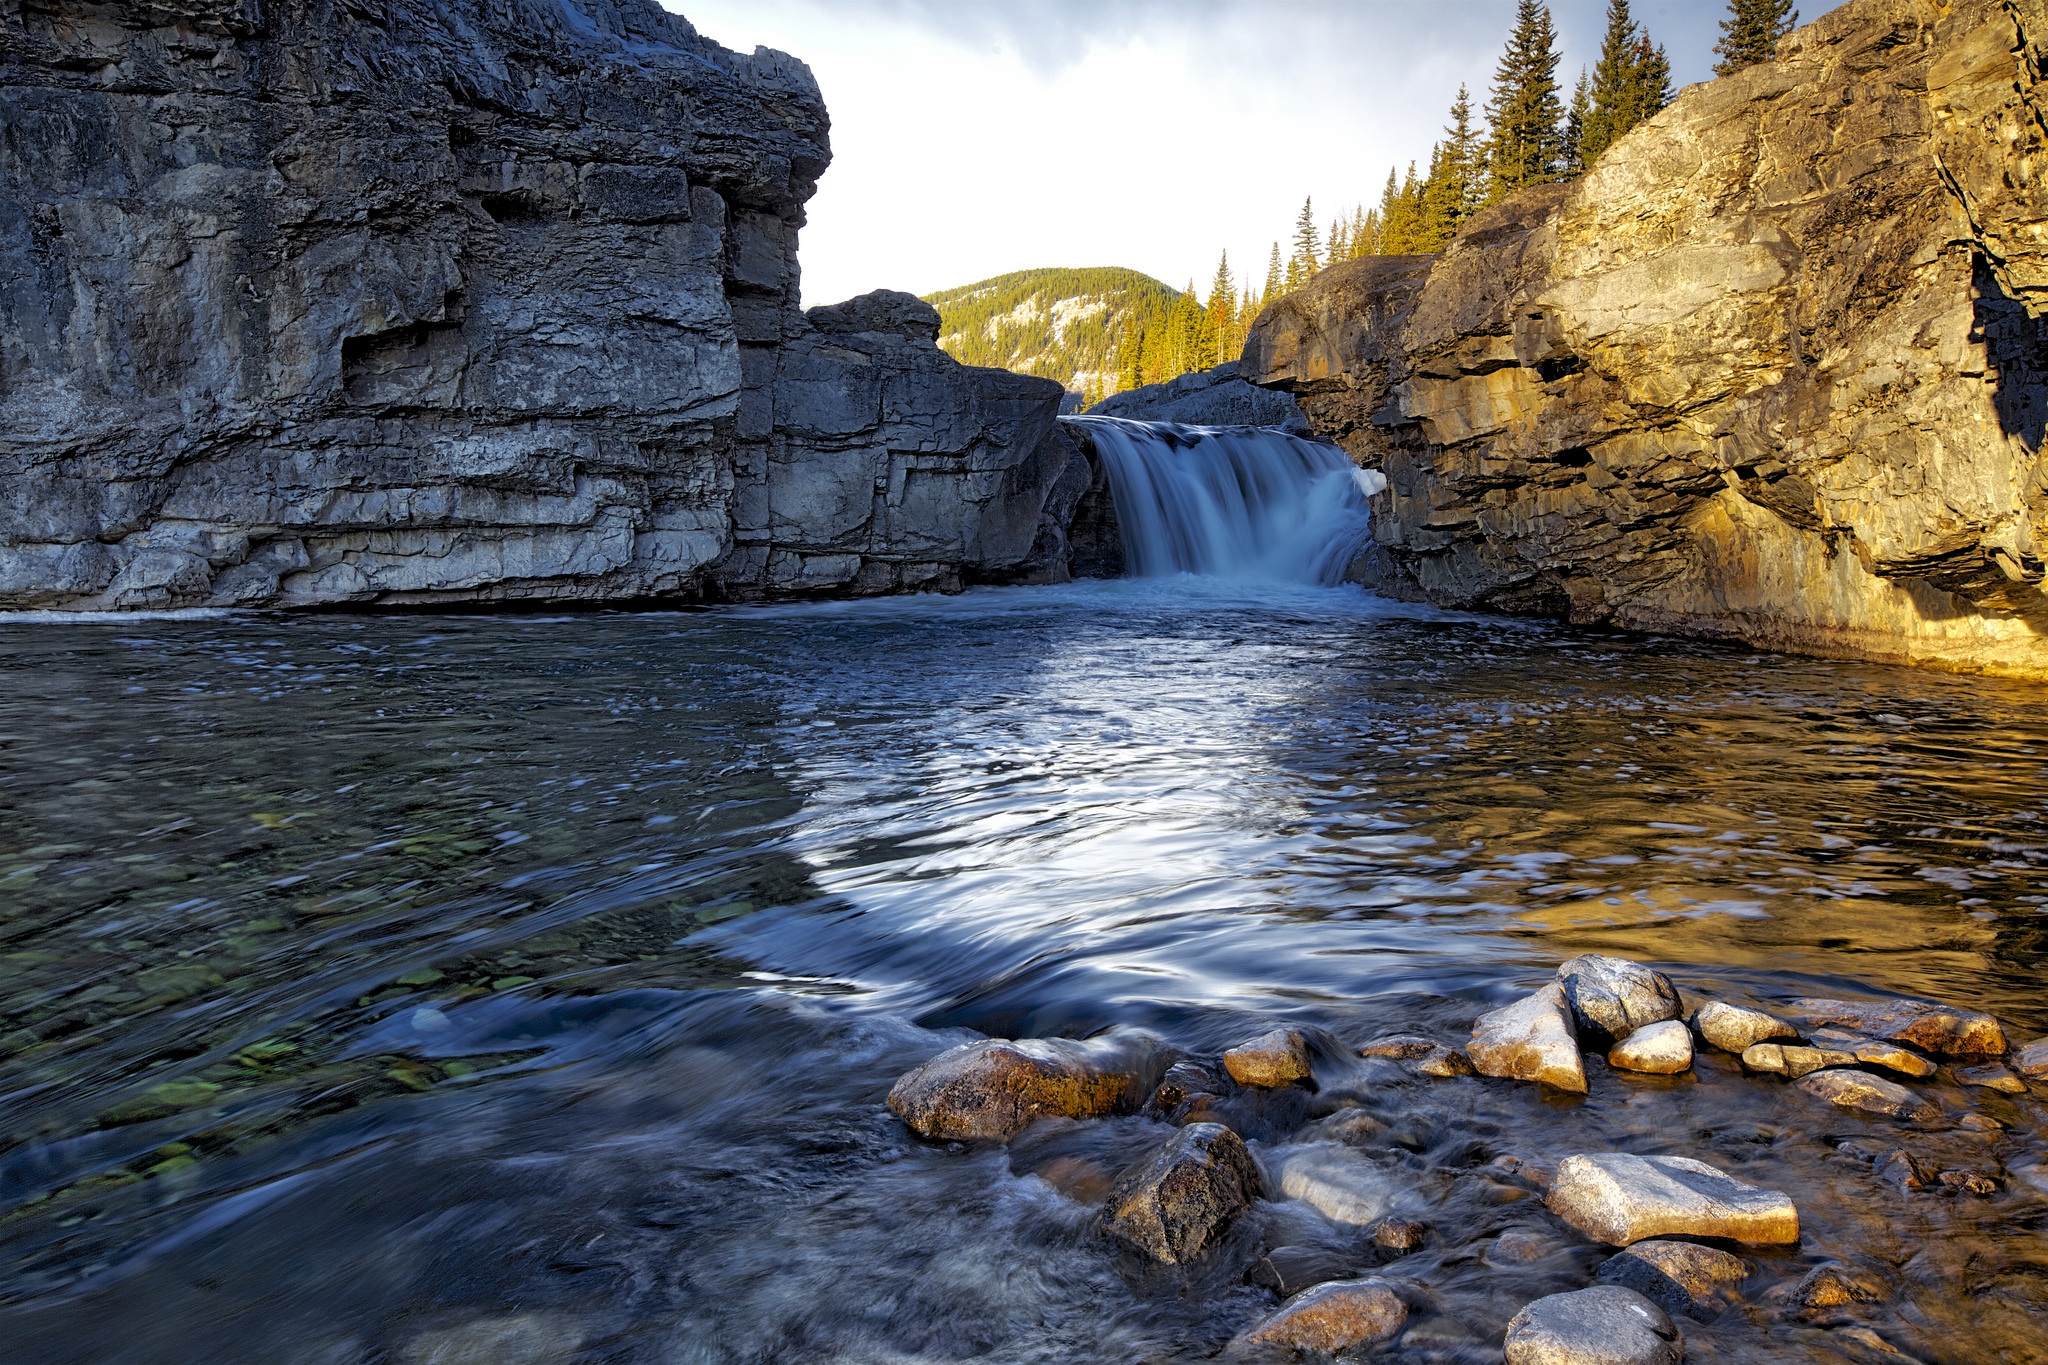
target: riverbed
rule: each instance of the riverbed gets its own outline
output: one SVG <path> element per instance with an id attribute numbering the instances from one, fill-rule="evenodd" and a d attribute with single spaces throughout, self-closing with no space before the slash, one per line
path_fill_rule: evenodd
<path id="1" fill-rule="evenodd" d="M 1909 994 L 1996 1013 L 2018 1039 L 2048 1031 L 2048 705 L 2027 685 L 1436 613 L 1341 588 L 1254 587 L 1181 577 L 854 603 L 569 616 L 212 616 L 0 622 L 0 1007 L 0 1340 L 33 1361 L 1173 1361 L 1211 1359 L 1275 1302 L 1244 1271 L 1276 1242 L 1354 1247 L 1356 1233 L 1274 1200 L 1191 1268 L 1134 1268 L 1092 1230 L 1100 1179 L 1157 1143 L 1163 1125 L 1141 1117 L 1041 1125 L 1007 1147 L 920 1143 L 882 1105 L 897 1075 L 958 1040 L 1150 1030 L 1160 1047 L 1208 1055 L 1282 1023 L 1354 1043 L 1398 1028 L 1461 1043 L 1473 1020 L 1589 950 L 1653 962 L 1689 991 L 1746 1000 Z M 1756 1254 L 1744 1305 L 1685 1327 L 1691 1360 L 1882 1359 L 1862 1335 L 1928 1361 L 2048 1360 L 2048 1196 L 2023 1175 L 2048 1152 L 2042 1099 L 1942 1086 L 1945 1103 L 1996 1125 L 1912 1139 L 1995 1178 L 1990 1198 L 1899 1190 L 1853 1157 L 1896 1133 L 1706 1055 L 1686 1077 L 1593 1076 L 1584 1100 L 1503 1081 L 1393 1077 L 1266 1116 L 1254 1150 L 1364 1108 L 1430 1242 L 1380 1269 L 1427 1299 L 1385 1359 L 1495 1361 L 1506 1320 L 1534 1296 L 1583 1287 L 1605 1255 L 1548 1214 L 1515 1165 L 1613 1148 L 1694 1156 L 1795 1195 L 1807 1230 L 1800 1248 Z M 1785 1303 L 1782 1288 L 1830 1258 L 1857 1266 L 1883 1296 L 1828 1315 Z"/>

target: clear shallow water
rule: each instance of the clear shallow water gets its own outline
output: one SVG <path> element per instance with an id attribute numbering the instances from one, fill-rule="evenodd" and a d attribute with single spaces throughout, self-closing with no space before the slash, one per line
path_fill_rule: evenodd
<path id="1" fill-rule="evenodd" d="M 1473 1017 L 1592 948 L 1661 962 L 1689 989 L 1755 998 L 1904 991 L 1996 1011 L 2025 1037 L 2048 1027 L 2047 711 L 2038 688 L 1441 616 L 1338 590 L 1243 589 L 1169 580 L 687 615 L 146 620 L 0 625 L 0 1005 L 0 1334 L 35 1360 L 1185 1360 L 1210 1358 L 1272 1303 L 1241 1276 L 1263 1245 L 1312 1243 L 1363 1256 L 1358 1235 L 1287 1202 L 1263 1207 L 1191 1271 L 1143 1271 L 1111 1256 L 1089 1231 L 1091 1189 L 1163 1135 L 1143 1119 L 1039 1127 L 1009 1148 L 951 1151 L 914 1142 L 880 1104 L 896 1075 L 966 1033 L 1078 1035 L 1122 1024 L 1207 1053 L 1282 1021 L 1351 1041 L 1417 1027 L 1460 1042 Z M 2041 1104 L 1941 1086 L 1944 1103 L 1997 1117 L 2005 1132 L 1912 1135 L 1929 1159 L 1997 1173 L 1993 1200 L 1901 1194 L 1837 1149 L 1899 1138 L 1895 1125 L 1849 1117 L 1710 1059 L 1694 1079 L 1648 1082 L 1597 1073 L 1585 1103 L 1484 1081 L 1423 1083 L 1372 1067 L 1242 1119 L 1267 1154 L 1363 1109 L 1382 1127 L 1359 1151 L 1435 1229 L 1425 1251 L 1385 1268 L 1427 1298 L 1395 1354 L 1412 1360 L 1495 1360 L 1505 1319 L 1533 1296 L 1584 1286 L 1602 1254 L 1561 1229 L 1502 1160 L 1614 1148 L 1691 1154 L 1796 1194 L 1807 1222 L 1803 1248 L 1753 1258 L 1752 1309 L 1687 1329 L 1694 1359 L 1854 1359 L 1859 1325 L 1928 1360 L 2048 1359 L 2048 1203 L 2017 1175 L 2045 1149 Z M 1827 1257 L 1846 1258 L 1884 1283 L 1888 1302 L 1811 1319 L 1769 1298 Z M 1520 1261 L 1492 1249 L 1502 1231 L 1533 1233 L 1542 1252 Z"/>

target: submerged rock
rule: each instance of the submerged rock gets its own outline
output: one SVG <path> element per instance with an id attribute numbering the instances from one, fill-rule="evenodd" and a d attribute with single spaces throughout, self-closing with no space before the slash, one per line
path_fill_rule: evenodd
<path id="1" fill-rule="evenodd" d="M 1253 1203 L 1261 1188 L 1259 1172 L 1240 1136 L 1219 1124 L 1197 1123 L 1184 1128 L 1149 1157 L 1120 1176 L 1111 1191 L 1099 1224 L 1105 1235 L 1159 1261 L 1177 1265 L 1193 1258 Z"/>
<path id="2" fill-rule="evenodd" d="M 1588 1087 L 1564 988 L 1554 983 L 1513 1004 L 1481 1015 L 1475 1022 L 1473 1035 L 1466 1051 L 1473 1065 L 1483 1075 L 1544 1083 L 1563 1090 L 1584 1094 Z"/>
<path id="3" fill-rule="evenodd" d="M 1712 1316 L 1734 1299 L 1731 1290 L 1749 1275 L 1749 1267 L 1741 1258 L 1720 1250 L 1691 1243 L 1651 1239 L 1636 1244 L 1603 1263 L 1596 1275 L 1600 1280 L 1636 1290 L 1669 1312 L 1704 1318 Z"/>
<path id="4" fill-rule="evenodd" d="M 1938 1116 L 1939 1108 L 1900 1085 L 1861 1071 L 1842 1069 L 1831 1069 L 1812 1073 L 1796 1082 L 1800 1088 L 1839 1107 L 1875 1115 L 1904 1119 L 1927 1120 Z"/>
<path id="5" fill-rule="evenodd" d="M 1858 1061 L 1852 1052 L 1773 1043 L 1759 1043 L 1742 1052 L 1742 1063 L 1746 1069 L 1762 1073 L 1784 1075 L 1795 1079 L 1827 1068 L 1852 1067 Z"/>
<path id="6" fill-rule="evenodd" d="M 1162 1077 L 1146 1107 L 1148 1113 L 1163 1117 L 1173 1115 L 1193 1097 L 1219 1098 L 1230 1084 L 1217 1069 L 1198 1062 L 1183 1060 L 1173 1064 Z"/>
<path id="7" fill-rule="evenodd" d="M 1223 1054 L 1223 1063 L 1231 1078 L 1241 1085 L 1262 1088 L 1277 1088 L 1309 1079 L 1311 1072 L 1308 1046 L 1303 1036 L 1294 1030 L 1276 1029 Z"/>
<path id="8" fill-rule="evenodd" d="M 1504 1345 L 1506 1365 L 1680 1365 L 1685 1355 L 1679 1330 L 1664 1310 L 1632 1289 L 1616 1285 L 1602 1285 L 1574 1292 L 1549 1296 L 1527 1305 L 1510 1321 Z"/>
<path id="9" fill-rule="evenodd" d="M 1789 1024 L 1761 1011 L 1731 1005 L 1717 1001 L 1709 1001 L 1696 1012 L 1692 1022 L 1701 1039 L 1710 1045 L 1725 1051 L 1740 1054 L 1753 1045 L 1773 1039 L 1797 1037 L 1797 1031 Z"/>
<path id="10" fill-rule="evenodd" d="M 1870 1038 L 1839 1029 L 1824 1028 L 1813 1031 L 1810 1041 L 1817 1049 L 1847 1053 L 1858 1063 L 1879 1067 L 1916 1078 L 1931 1076 L 1936 1069 L 1935 1064 L 1927 1057 L 1901 1044 Z"/>
<path id="11" fill-rule="evenodd" d="M 1413 1034 L 1394 1034 L 1378 1037 L 1359 1047 L 1357 1051 L 1361 1057 L 1382 1058 L 1400 1061 L 1413 1060 L 1427 1056 L 1442 1046 L 1435 1039 Z"/>
<path id="12" fill-rule="evenodd" d="M 1809 998 L 1793 1001 L 1787 1011 L 1814 1028 L 1832 1026 L 1872 1038 L 1909 1044 L 1920 1051 L 1947 1058 L 1984 1058 L 2002 1056 L 2008 1049 L 1999 1021 L 1987 1014 L 1915 1000 L 1860 1002 Z"/>
<path id="13" fill-rule="evenodd" d="M 1817 1267 L 1801 1280 L 1791 1295 L 1797 1303 L 1812 1310 L 1883 1301 L 1885 1295 L 1881 1286 L 1869 1276 L 1839 1262 L 1830 1262 Z"/>
<path id="14" fill-rule="evenodd" d="M 1277 1149 L 1267 1159 L 1274 1183 L 1285 1198 L 1300 1200 L 1335 1222 L 1364 1226 L 1388 1214 L 1396 1191 L 1391 1176 L 1349 1148 L 1329 1143 Z"/>
<path id="15" fill-rule="evenodd" d="M 1689 1158 L 1611 1153 L 1569 1156 L 1559 1165 L 1545 1203 L 1552 1211 L 1592 1239 L 1621 1247 L 1662 1235 L 1704 1237 L 1756 1244 L 1790 1244 L 1799 1241 L 1799 1217 L 1791 1198 L 1780 1192 L 1750 1185 L 1704 1163 Z"/>
<path id="16" fill-rule="evenodd" d="M 1386 1218 L 1372 1230 L 1371 1241 L 1378 1247 L 1404 1255 L 1419 1249 L 1427 1239 L 1428 1227 L 1424 1222 L 1401 1218 Z"/>
<path id="17" fill-rule="evenodd" d="M 1928 1188 L 1937 1181 L 1937 1174 L 1926 1167 L 1920 1160 L 1907 1150 L 1900 1148 L 1881 1155 L 1874 1161 L 1874 1169 L 1879 1176 L 1903 1190 L 1912 1191 Z"/>
<path id="18" fill-rule="evenodd" d="M 1285 1299 L 1317 1284 L 1349 1278 L 1356 1268 L 1351 1259 L 1328 1247 L 1284 1245 L 1272 1248 L 1252 1264 L 1246 1275 L 1247 1282 L 1275 1290 Z"/>
<path id="19" fill-rule="evenodd" d="M 1128 1050 L 1111 1044 L 1047 1039 L 991 1040 L 968 1042 L 941 1053 L 905 1074 L 889 1092 L 888 1107 L 923 1137 L 944 1140 L 1010 1138 L 1040 1117 L 1097 1117 L 1135 1109 L 1142 1091 L 1141 1078 Z"/>
<path id="20" fill-rule="evenodd" d="M 2048 1038 L 2043 1038 L 2029 1043 L 2017 1050 L 2008 1060 L 2013 1070 L 2022 1076 L 2034 1080 L 2048 1080 Z"/>
<path id="21" fill-rule="evenodd" d="M 1399 1333 L 1407 1318 L 1407 1306 L 1385 1281 L 1368 1279 L 1323 1283 L 1300 1294 L 1244 1337 L 1247 1342 L 1263 1345 L 1283 1345 L 1298 1350 L 1332 1354 L 1359 1346 L 1387 1341 Z"/>
<path id="22" fill-rule="evenodd" d="M 1977 1066 L 1956 1066 L 1951 1069 L 1956 1081 L 1964 1085 L 1983 1088 L 2006 1094 L 2024 1094 L 2028 1092 L 2026 1082 L 2003 1065 L 1989 1064 Z"/>
<path id="23" fill-rule="evenodd" d="M 1616 1040 L 1624 1039 L 1637 1029 L 1680 1017 L 1682 1007 L 1677 989 L 1666 975 L 1627 959 L 1587 953 L 1565 962 L 1556 973 L 1576 1022 L 1582 1029 Z"/>
<path id="24" fill-rule="evenodd" d="M 1684 1023 L 1674 1019 L 1639 1027 L 1616 1044 L 1607 1055 L 1610 1066 L 1623 1070 L 1649 1074 L 1668 1075 L 1684 1072 L 1693 1065 L 1692 1037 Z"/>

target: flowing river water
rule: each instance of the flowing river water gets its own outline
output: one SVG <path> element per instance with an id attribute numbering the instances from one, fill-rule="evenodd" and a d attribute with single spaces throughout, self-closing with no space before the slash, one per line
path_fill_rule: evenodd
<path id="1" fill-rule="evenodd" d="M 1396 1029 L 1462 1042 L 1474 1016 L 1543 983 L 1564 957 L 1597 950 L 1657 963 L 1688 990 L 1743 1000 L 1906 993 L 1996 1012 L 2020 1039 L 2048 1030 L 2048 706 L 2034 686 L 1428 612 L 1341 589 L 1178 577 L 884 601 L 651 615 L 163 618 L 0 624 L 0 1135 L 0 1342 L 19 1361 L 532 1362 L 1211 1360 L 1275 1303 L 1245 1272 L 1272 1245 L 1312 1246 L 1402 1280 L 1418 1305 L 1387 1360 L 1497 1362 L 1506 1320 L 1533 1297 L 1583 1287 L 1606 1255 L 1548 1213 L 1525 1173 L 1582 1150 L 1691 1155 L 1796 1197 L 1806 1233 L 1798 1248 L 1754 1251 L 1743 1303 L 1685 1329 L 1690 1360 L 2048 1361 L 2048 1122 L 2041 1099 L 1928 1082 L 1947 1110 L 1996 1122 L 1915 1128 L 1847 1113 L 1712 1053 L 1680 1078 L 1623 1077 L 1590 1060 L 1587 1098 L 1477 1077 L 1427 1081 L 1378 1063 L 1242 1115 L 1255 1152 L 1322 1139 L 1370 1166 L 1429 1239 L 1398 1257 L 1292 1199 L 1262 1202 L 1194 1265 L 1145 1269 L 1116 1254 L 1092 1225 L 1105 1181 L 1171 1131 L 1144 1116 L 1039 1124 L 1007 1146 L 921 1143 L 882 1104 L 897 1075 L 957 1040 L 1138 1030 L 1202 1056 L 1284 1022 L 1350 1044 Z M 1903 1143 L 1931 1162 L 1990 1174 L 1990 1197 L 1902 1190 L 1872 1172 L 1870 1149 Z M 1877 1287 L 1876 1301 L 1812 1310 L 1785 1290 L 1833 1259 Z"/>

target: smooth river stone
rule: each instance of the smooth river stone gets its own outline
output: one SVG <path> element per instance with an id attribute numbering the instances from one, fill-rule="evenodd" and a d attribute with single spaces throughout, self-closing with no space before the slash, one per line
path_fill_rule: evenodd
<path id="1" fill-rule="evenodd" d="M 1378 1279 L 1326 1282 L 1302 1292 L 1246 1335 L 1245 1340 L 1253 1344 L 1286 1346 L 1295 1350 L 1332 1354 L 1362 1345 L 1384 1342 L 1399 1333 L 1406 1321 L 1407 1306 L 1388 1284 Z"/>
<path id="2" fill-rule="evenodd" d="M 1608 1063 L 1614 1068 L 1639 1073 L 1663 1075 L 1677 1074 L 1688 1070 L 1693 1064 L 1692 1036 L 1684 1023 L 1674 1019 L 1640 1027 L 1616 1044 L 1608 1053 Z"/>
<path id="3" fill-rule="evenodd" d="M 1180 1264 L 1194 1257 L 1253 1203 L 1262 1188 L 1259 1172 L 1240 1136 L 1218 1123 L 1195 1123 L 1183 1128 L 1152 1155 L 1120 1176 L 1113 1186 L 1099 1222 L 1104 1234 L 1163 1263 Z"/>
<path id="4" fill-rule="evenodd" d="M 1562 986 L 1554 983 L 1513 1004 L 1479 1016 L 1466 1052 L 1475 1068 L 1483 1075 L 1544 1083 L 1565 1091 L 1586 1094 L 1587 1084 L 1571 1016 Z"/>
<path id="5" fill-rule="evenodd" d="M 1583 954 L 1564 963 L 1556 973 L 1576 1022 L 1586 1030 L 1618 1041 L 1643 1026 L 1679 1018 L 1683 1008 L 1676 988 L 1666 975 L 1630 960 L 1596 954 Z"/>
<path id="6" fill-rule="evenodd" d="M 1979 1066 L 1956 1066 L 1952 1068 L 1955 1079 L 1963 1085 L 1985 1088 L 2004 1094 L 2027 1094 L 2027 1084 L 2005 1066 L 1993 1063 Z"/>
<path id="7" fill-rule="evenodd" d="M 1924 1052 L 1943 1057 L 1980 1058 L 2003 1056 L 2008 1047 L 1999 1021 L 1987 1014 L 1919 1001 L 1854 1002 L 1816 998 L 1793 1000 L 1786 1012 L 1814 1027 L 1837 1027 L 1874 1038 L 1906 1043 Z"/>
<path id="8" fill-rule="evenodd" d="M 1789 1024 L 1761 1011 L 1731 1005 L 1718 1001 L 1709 1001 L 1696 1012 L 1692 1022 L 1701 1039 L 1708 1044 L 1724 1051 L 1740 1054 L 1753 1045 L 1773 1039 L 1795 1038 L 1798 1032 Z"/>
<path id="9" fill-rule="evenodd" d="M 1843 1030 L 1825 1028 L 1815 1030 L 1809 1041 L 1816 1048 L 1849 1053 L 1858 1063 L 1876 1066 L 1915 1078 L 1924 1078 L 1933 1074 L 1937 1068 L 1929 1058 L 1901 1044 L 1862 1036 Z"/>
<path id="10" fill-rule="evenodd" d="M 1552 1211 L 1592 1239 L 1620 1247 L 1659 1236 L 1705 1237 L 1756 1244 L 1792 1244 L 1799 1239 L 1799 1218 L 1792 1200 L 1783 1193 L 1748 1184 L 1706 1164 L 1688 1158 L 1610 1153 L 1568 1156 L 1559 1165 L 1545 1202 Z"/>
<path id="11" fill-rule="evenodd" d="M 1390 1212 L 1396 1188 L 1388 1174 L 1349 1148 L 1331 1143 L 1274 1149 L 1267 1155 L 1267 1167 L 1283 1197 L 1302 1201 L 1335 1222 L 1363 1226 L 1374 1222 Z"/>
<path id="12" fill-rule="evenodd" d="M 923 1137 L 941 1140 L 1008 1139 L 1042 1116 L 1095 1117 L 1133 1110 L 1141 1098 L 1141 1081 L 1128 1048 L 1063 1040 L 1031 1039 L 1010 1041 L 988 1039 L 965 1043 L 934 1056 L 900 1078 L 887 1097 L 888 1107 Z"/>
<path id="13" fill-rule="evenodd" d="M 1684 1242 L 1649 1240 L 1633 1245 L 1602 1264 L 1596 1275 L 1601 1281 L 1618 1284 L 1641 1293 L 1669 1312 L 1705 1318 L 1718 1312 L 1732 1296 L 1730 1291 L 1747 1277 L 1750 1268 L 1741 1258 L 1717 1249 Z"/>
<path id="14" fill-rule="evenodd" d="M 1506 1365 L 1681 1365 L 1685 1354 L 1679 1330 L 1665 1311 L 1639 1293 L 1618 1285 L 1601 1285 L 1579 1291 L 1549 1296 L 1527 1305 L 1509 1322 L 1504 1347 Z"/>
<path id="15" fill-rule="evenodd" d="M 1854 1066 L 1857 1060 L 1853 1053 L 1770 1042 L 1752 1045 L 1741 1054 L 1742 1065 L 1748 1070 L 1797 1078 L 1828 1068 Z"/>
<path id="16" fill-rule="evenodd" d="M 2033 1080 L 2048 1080 L 2048 1038 L 2044 1038 L 2029 1043 L 2017 1050 L 2009 1059 L 2012 1069 L 2022 1076 Z"/>
<path id="17" fill-rule="evenodd" d="M 1278 1088 L 1308 1079 L 1310 1075 L 1309 1053 L 1306 1041 L 1301 1034 L 1292 1030 L 1277 1029 L 1223 1053 L 1223 1064 L 1232 1079 L 1241 1085 L 1260 1088 Z"/>
<path id="18" fill-rule="evenodd" d="M 1797 1081 L 1798 1087 L 1839 1107 L 1884 1117 L 1925 1120 L 1938 1116 L 1939 1109 L 1903 1086 L 1862 1071 L 1846 1069 L 1830 1069 L 1812 1073 Z"/>

